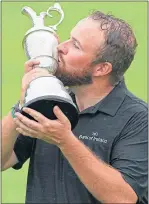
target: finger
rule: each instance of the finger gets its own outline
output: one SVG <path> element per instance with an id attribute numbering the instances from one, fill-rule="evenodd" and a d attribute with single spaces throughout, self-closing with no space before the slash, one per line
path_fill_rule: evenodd
<path id="1" fill-rule="evenodd" d="M 42 129 L 42 128 L 41 124 L 35 121 L 31 120 L 24 116 L 20 113 L 17 112 L 15 115 L 24 125 L 33 130 L 37 131 L 41 131 Z"/>
<path id="2" fill-rule="evenodd" d="M 43 71 L 38 71 L 40 70 L 36 71 L 38 72 L 30 73 L 30 75 L 23 76 L 25 77 L 22 79 L 22 87 L 21 91 L 23 92 L 27 92 L 26 91 L 30 83 L 34 80 L 41 77 L 46 77 L 53 76 L 49 74 L 47 70 Z"/>
<path id="3" fill-rule="evenodd" d="M 45 116 L 38 112 L 30 108 L 25 108 L 27 107 L 23 108 L 23 111 L 30 115 L 31 116 L 37 121 L 41 124 L 43 125 L 43 124 L 47 122 L 47 120 L 50 120 L 45 117 Z"/>
<path id="4" fill-rule="evenodd" d="M 23 107 L 25 99 L 25 97 L 27 90 L 28 84 L 24 85 L 22 85 L 20 97 L 20 103 L 21 107 Z"/>
<path id="5" fill-rule="evenodd" d="M 35 135 L 33 136 L 37 135 L 37 131 L 34 130 L 23 124 L 19 119 L 15 118 L 14 121 L 18 127 L 19 128 L 23 129 L 21 130 L 27 133 L 27 135 Z"/>
<path id="6" fill-rule="evenodd" d="M 26 73 L 30 71 L 34 68 L 35 65 L 39 65 L 40 63 L 40 61 L 38 60 L 32 59 L 34 60 L 31 60 L 27 61 L 24 65 L 24 72 Z"/>
<path id="7" fill-rule="evenodd" d="M 26 93 L 28 87 L 30 83 L 34 80 L 38 78 L 48 76 L 46 77 L 51 76 L 53 75 L 49 74 L 48 70 L 39 68 L 35 68 L 37 69 L 32 70 L 24 75 L 24 78 L 22 80 L 21 97 L 20 95 L 20 104 L 23 106 Z"/>
<path id="8" fill-rule="evenodd" d="M 52 73 L 51 75 L 47 69 L 44 69 L 40 71 L 38 69 L 38 72 L 35 72 L 32 77 L 32 79 L 34 79 L 40 77 L 49 76 L 53 76 Z M 41 68 L 40 67 L 40 69 L 41 69 Z"/>
<path id="9" fill-rule="evenodd" d="M 35 136 L 31 135 L 27 132 L 20 128 L 16 128 L 16 131 L 24 136 L 28 136 L 34 138 L 38 138 Z"/>
<path id="10" fill-rule="evenodd" d="M 22 107 L 24 105 L 25 93 L 27 92 L 22 90 L 21 92 L 20 101 L 20 106 Z"/>
<path id="11" fill-rule="evenodd" d="M 55 106 L 53 110 L 54 112 L 54 113 L 59 120 L 63 123 L 65 123 L 69 121 L 68 119 L 58 106 Z"/>
<path id="12" fill-rule="evenodd" d="M 53 75 L 48 73 L 50 72 L 45 68 L 35 68 L 29 71 L 29 72 L 25 74 L 22 80 L 25 81 L 23 80 L 27 81 L 25 80 L 31 80 L 29 79 L 35 78 L 41 76 L 45 76 L 43 75 L 48 76 L 53 76 Z"/>
<path id="13" fill-rule="evenodd" d="M 16 128 L 16 131 L 25 136 L 29 136 L 28 133 L 27 133 L 23 130 L 20 128 Z"/>

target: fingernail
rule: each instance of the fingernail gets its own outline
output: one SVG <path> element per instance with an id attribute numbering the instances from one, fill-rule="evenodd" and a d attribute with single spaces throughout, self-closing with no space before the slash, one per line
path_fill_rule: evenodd
<path id="1" fill-rule="evenodd" d="M 16 117 L 20 115 L 22 115 L 18 112 L 16 112 L 15 115 Z"/>
<path id="2" fill-rule="evenodd" d="M 23 111 L 27 111 L 28 109 L 27 108 L 23 108 Z"/>

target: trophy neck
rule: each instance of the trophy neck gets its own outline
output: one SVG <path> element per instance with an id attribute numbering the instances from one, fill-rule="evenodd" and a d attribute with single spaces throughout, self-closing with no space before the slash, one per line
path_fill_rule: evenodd
<path id="1" fill-rule="evenodd" d="M 35 28 L 40 27 L 44 27 L 44 19 L 39 16 L 36 16 L 36 18 L 32 19 L 33 25 Z"/>

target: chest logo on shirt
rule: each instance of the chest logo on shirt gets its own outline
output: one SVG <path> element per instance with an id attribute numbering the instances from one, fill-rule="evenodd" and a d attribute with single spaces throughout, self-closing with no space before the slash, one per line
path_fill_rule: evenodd
<path id="1" fill-rule="evenodd" d="M 107 143 L 107 140 L 106 140 L 102 138 L 98 137 L 98 132 L 92 132 L 92 136 L 83 135 L 79 135 L 79 139 L 82 140 L 88 140 L 102 143 Z"/>

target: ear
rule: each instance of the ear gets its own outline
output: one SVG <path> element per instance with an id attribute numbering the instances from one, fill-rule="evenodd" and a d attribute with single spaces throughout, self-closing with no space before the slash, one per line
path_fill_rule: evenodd
<path id="1" fill-rule="evenodd" d="M 105 62 L 97 64 L 94 68 L 93 76 L 104 76 L 109 74 L 112 70 L 112 64 L 108 62 Z"/>

